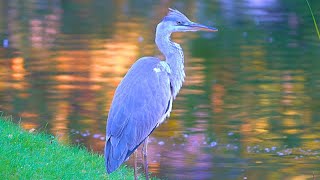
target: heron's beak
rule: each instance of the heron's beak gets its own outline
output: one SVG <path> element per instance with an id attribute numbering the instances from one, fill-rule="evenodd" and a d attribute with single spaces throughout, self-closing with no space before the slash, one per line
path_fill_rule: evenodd
<path id="1" fill-rule="evenodd" d="M 218 30 L 217 28 L 211 27 L 196 23 L 192 22 L 192 23 L 185 25 L 186 26 L 189 28 L 190 28 L 191 31 L 204 31 L 213 32 L 217 32 Z"/>

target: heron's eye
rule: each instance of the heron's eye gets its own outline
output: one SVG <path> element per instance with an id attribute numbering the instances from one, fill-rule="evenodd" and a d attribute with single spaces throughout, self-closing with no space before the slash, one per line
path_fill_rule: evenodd
<path id="1" fill-rule="evenodd" d="M 177 25 L 182 25 L 182 22 L 181 21 L 177 21 Z"/>

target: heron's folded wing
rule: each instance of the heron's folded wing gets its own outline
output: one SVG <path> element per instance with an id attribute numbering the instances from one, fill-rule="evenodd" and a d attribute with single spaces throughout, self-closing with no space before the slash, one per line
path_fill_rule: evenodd
<path id="1" fill-rule="evenodd" d="M 143 58 L 135 63 L 121 82 L 116 91 L 108 117 L 107 134 L 107 138 L 111 136 L 111 143 L 114 148 L 119 147 L 119 149 L 115 151 L 115 158 L 122 156 L 126 153 L 125 151 L 131 151 L 141 144 L 141 143 L 153 130 L 169 108 L 168 107 L 171 98 L 170 81 L 167 71 L 159 65 L 159 60 L 155 58 Z"/>

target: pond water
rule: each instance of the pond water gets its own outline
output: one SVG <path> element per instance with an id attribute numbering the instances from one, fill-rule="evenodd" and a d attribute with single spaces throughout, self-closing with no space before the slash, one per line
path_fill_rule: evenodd
<path id="1" fill-rule="evenodd" d="M 153 1 L 149 0 L 141 1 L 104 1 L 94 0 L 82 1 L 2 0 L 0 4 L 0 111 L 15 118 L 26 129 L 35 129 L 52 133 L 65 143 L 82 144 L 92 151 L 103 152 L 106 118 L 115 89 L 130 66 L 141 56 L 162 56 L 154 43 L 154 31 L 157 24 L 166 13 L 168 7 L 174 7 L 185 13 L 191 20 L 219 28 L 218 33 L 175 33 L 173 39 L 184 47 L 186 80 L 177 98 L 174 102 L 171 117 L 151 135 L 149 146 L 149 155 L 150 171 L 157 177 L 170 179 L 312 179 L 320 176 L 320 45 L 311 16 L 305 1 L 266 0 L 251 0 Z M 315 17 L 320 20 L 319 8 L 320 1 L 311 1 L 311 5 L 315 10 Z M 127 163 L 131 165 L 131 159 Z"/>

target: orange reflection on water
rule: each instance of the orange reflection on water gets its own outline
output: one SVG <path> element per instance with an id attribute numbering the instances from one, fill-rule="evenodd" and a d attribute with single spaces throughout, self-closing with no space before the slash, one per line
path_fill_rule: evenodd
<path id="1" fill-rule="evenodd" d="M 213 104 L 212 109 L 213 107 L 213 112 L 218 113 L 222 112 L 223 110 L 224 100 L 225 90 L 223 85 L 218 84 L 214 84 L 212 87 L 212 93 L 213 91 L 212 95 L 211 100 Z"/>
<path id="2" fill-rule="evenodd" d="M 25 121 L 21 121 L 20 126 L 24 129 L 28 130 L 33 129 L 37 129 L 39 126 L 39 124 L 37 123 Z"/>
<path id="3" fill-rule="evenodd" d="M 105 121 L 101 121 L 101 117 L 104 117 L 110 106 L 115 89 L 130 66 L 140 57 L 138 36 L 143 27 L 135 22 L 130 24 L 119 21 L 114 26 L 115 32 L 111 38 L 105 39 L 93 38 L 89 36 L 83 35 L 81 39 L 77 38 L 77 35 L 61 35 L 65 42 L 78 45 L 74 48 L 56 50 L 54 58 L 42 58 L 43 63 L 50 63 L 52 68 L 56 69 L 55 73 L 50 76 L 50 81 L 54 82 L 50 90 L 58 100 L 52 102 L 49 108 L 55 118 L 52 123 L 54 124 L 51 129 L 53 133 L 61 137 L 64 141 L 68 141 L 69 121 L 70 116 L 76 111 L 78 115 L 85 118 L 78 122 L 83 127 L 87 129 L 101 129 L 101 124 L 105 127 Z M 34 71 L 47 71 L 47 66 L 38 65 Z M 102 147 L 103 141 L 98 141 L 92 148 L 97 150 Z M 105 114 L 99 114 L 100 110 L 105 110 Z M 135 29 L 135 31 L 128 31 L 128 29 Z M 68 99 L 68 101 L 61 101 L 61 99 Z M 79 49 L 76 47 L 83 47 Z"/>
<path id="4" fill-rule="evenodd" d="M 16 57 L 11 59 L 11 66 L 12 74 L 11 72 L 12 80 L 17 83 L 12 83 L 12 86 L 10 86 L 14 89 L 20 90 L 27 89 L 28 87 L 28 85 L 25 80 L 25 77 L 27 73 L 24 67 L 25 63 L 23 58 L 21 57 Z"/>
<path id="5" fill-rule="evenodd" d="M 21 57 L 17 57 L 12 59 L 12 63 L 11 67 L 12 71 L 13 71 L 12 76 L 14 79 L 15 80 L 19 81 L 23 79 L 25 74 L 24 63 L 24 59 Z"/>
<path id="6" fill-rule="evenodd" d="M 311 100 L 304 85 L 307 84 L 306 77 L 307 73 L 302 70 L 292 70 L 274 69 L 268 65 L 268 61 L 264 59 L 265 55 L 265 50 L 258 46 L 253 47 L 247 46 L 241 47 L 246 50 L 243 55 L 248 58 L 242 62 L 244 62 L 243 69 L 247 73 L 251 75 L 246 78 L 247 82 L 254 81 L 260 82 L 256 84 L 250 82 L 245 89 L 254 91 L 257 93 L 250 95 L 256 99 L 252 98 L 242 102 L 249 107 L 255 107 L 253 111 L 248 112 L 253 115 L 260 115 L 255 119 L 246 120 L 247 124 L 242 126 L 241 131 L 248 136 L 245 141 L 254 142 L 260 139 L 247 139 L 251 137 L 255 137 L 266 138 L 262 135 L 267 135 L 271 138 L 287 138 L 287 136 L 300 136 L 303 131 L 303 126 L 312 122 L 312 113 L 308 107 Z M 282 133 L 277 133 L 272 130 L 272 125 L 269 121 L 277 121 L 279 128 L 282 128 Z M 303 141 L 312 149 L 312 143 L 308 141 Z M 251 104 L 251 103 L 259 102 L 256 104 Z M 251 51 L 245 49 L 253 49 Z"/>
<path id="7" fill-rule="evenodd" d="M 204 90 L 198 87 L 204 86 L 203 85 L 205 76 L 203 70 L 204 68 L 202 64 L 203 59 L 199 59 L 188 57 L 187 53 L 185 53 L 185 72 L 186 74 L 185 81 L 182 88 L 181 89 L 179 94 L 185 95 L 188 94 L 203 94 L 204 92 Z M 178 96 L 178 98 L 184 97 L 182 96 Z"/>
<path id="8" fill-rule="evenodd" d="M 183 129 L 182 125 L 179 120 L 175 118 L 175 113 L 173 113 L 170 118 L 166 119 L 166 121 L 159 126 L 152 134 L 153 137 L 162 138 L 173 137 L 177 137 L 181 136 L 182 130 Z"/>
<path id="9" fill-rule="evenodd" d="M 70 109 L 70 104 L 66 101 L 62 101 L 56 104 L 58 105 L 55 108 L 56 111 L 55 116 L 56 117 L 52 118 L 51 128 L 50 130 L 55 136 L 59 138 L 59 140 L 66 142 L 69 142 L 69 126 L 68 128 L 69 123 L 70 122 L 65 120 L 69 118 L 68 117 Z"/>

